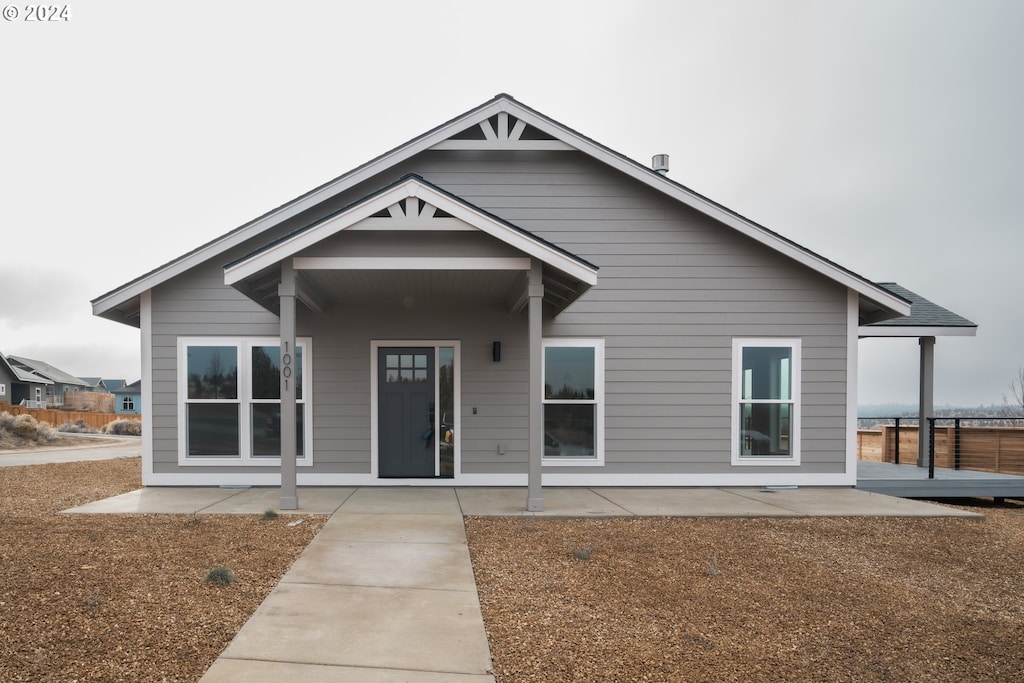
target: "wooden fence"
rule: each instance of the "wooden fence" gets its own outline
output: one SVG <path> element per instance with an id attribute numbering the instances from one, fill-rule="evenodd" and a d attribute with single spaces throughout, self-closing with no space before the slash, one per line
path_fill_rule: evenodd
<path id="1" fill-rule="evenodd" d="M 1024 475 L 1024 429 L 999 427 L 972 427 L 960 427 L 960 469 Z M 871 461 L 891 463 L 895 461 L 896 426 L 882 426 L 876 429 L 858 431 L 858 459 Z M 954 468 L 956 464 L 956 427 L 943 425 L 935 427 L 934 450 L 936 467 Z M 900 426 L 899 433 L 900 464 L 915 464 L 917 459 L 918 441 L 918 426 Z"/>
<path id="2" fill-rule="evenodd" d="M 55 427 L 67 422 L 75 422 L 80 420 L 90 428 L 99 429 L 111 422 L 122 419 L 141 420 L 141 415 L 124 415 L 107 412 L 79 411 L 72 411 L 48 408 L 32 408 L 0 402 L 0 413 L 5 412 L 15 415 L 29 414 L 38 421 L 45 422 Z"/>

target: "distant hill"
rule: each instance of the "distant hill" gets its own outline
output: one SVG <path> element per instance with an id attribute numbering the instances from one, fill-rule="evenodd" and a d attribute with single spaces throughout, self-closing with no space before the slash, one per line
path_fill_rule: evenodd
<path id="1" fill-rule="evenodd" d="M 1019 411 L 1014 412 L 1012 408 L 1002 405 L 978 406 L 972 407 L 946 406 L 935 407 L 935 417 L 960 418 L 988 418 L 973 424 L 993 426 L 1007 426 L 1024 427 L 1024 418 Z M 858 406 L 858 427 L 869 428 L 878 424 L 892 424 L 892 420 L 872 420 L 872 418 L 917 418 L 918 410 L 917 405 L 897 404 L 874 404 Z"/>

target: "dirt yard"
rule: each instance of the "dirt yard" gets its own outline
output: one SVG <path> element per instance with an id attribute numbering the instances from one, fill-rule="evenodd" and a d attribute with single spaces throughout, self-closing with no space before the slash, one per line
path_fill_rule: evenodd
<path id="1" fill-rule="evenodd" d="M 0 681 L 197 681 L 318 531 L 327 517 L 308 517 L 297 527 L 286 526 L 295 516 L 263 521 L 259 515 L 59 515 L 57 511 L 140 487 L 140 460 L 133 459 L 0 468 L 0 575 Z M 220 566 L 230 569 L 238 581 L 225 587 L 203 582 L 208 570 Z"/>
<path id="2" fill-rule="evenodd" d="M 1014 505 L 982 509 L 987 520 L 823 519 L 626 519 L 598 520 L 467 519 L 467 531 L 498 683 L 628 681 L 693 682 L 752 681 L 961 682 L 1024 680 L 1024 508 Z"/>
<path id="3" fill-rule="evenodd" d="M 498 683 L 578 681 L 1016 681 L 1024 678 L 1024 506 L 987 506 L 985 521 L 865 519 L 757 520 L 618 519 L 598 520 L 467 519 L 467 531 Z M 139 487 L 139 459 L 0 468 L 0 573 L 0 681 L 197 681 L 323 524 L 325 517 L 309 517 L 298 527 L 286 527 L 289 517 L 264 522 L 258 516 L 120 515 L 59 515 L 56 511 Z M 217 565 L 231 569 L 239 581 L 224 588 L 202 582 L 206 572 Z"/>

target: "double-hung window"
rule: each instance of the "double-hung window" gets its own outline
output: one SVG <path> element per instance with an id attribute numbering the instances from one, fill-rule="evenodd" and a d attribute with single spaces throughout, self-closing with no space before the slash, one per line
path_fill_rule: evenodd
<path id="1" fill-rule="evenodd" d="M 279 339 L 274 338 L 181 338 L 179 342 L 179 396 L 183 398 L 179 420 L 180 462 L 191 464 L 219 464 L 227 462 L 254 464 L 276 464 L 281 455 L 281 356 Z M 296 389 L 296 445 L 299 464 L 311 464 L 309 430 L 311 405 L 307 385 L 310 340 L 300 338 L 296 344 L 293 377 Z"/>
<path id="2" fill-rule="evenodd" d="M 732 464 L 737 465 L 778 464 L 798 466 L 800 459 L 800 410 L 801 344 L 799 339 L 769 339 L 735 339 L 733 346 L 733 393 Z"/>
<path id="3" fill-rule="evenodd" d="M 565 339 L 551 338 L 542 341 L 543 356 L 544 462 L 549 465 L 602 465 L 604 461 L 603 443 L 604 399 L 604 341 L 594 339 Z"/>

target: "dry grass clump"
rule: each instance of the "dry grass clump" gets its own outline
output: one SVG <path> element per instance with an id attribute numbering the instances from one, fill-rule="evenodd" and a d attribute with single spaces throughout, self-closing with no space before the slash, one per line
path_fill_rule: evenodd
<path id="1" fill-rule="evenodd" d="M 57 431 L 61 433 L 83 433 L 90 434 L 95 433 L 98 431 L 85 423 L 81 418 L 77 420 L 64 422 L 57 426 Z"/>
<path id="2" fill-rule="evenodd" d="M 22 444 L 31 446 L 55 441 L 58 435 L 57 431 L 48 423 L 38 421 L 30 415 L 26 414 L 15 416 L 5 411 L 0 413 L 0 448 L 12 448 Z"/>
<path id="3" fill-rule="evenodd" d="M 118 419 L 107 424 L 102 428 L 101 433 L 110 435 L 129 436 L 142 436 L 142 424 L 140 420 L 130 419 Z"/>

